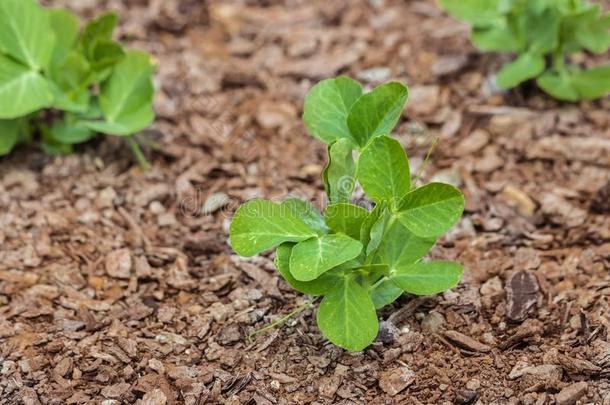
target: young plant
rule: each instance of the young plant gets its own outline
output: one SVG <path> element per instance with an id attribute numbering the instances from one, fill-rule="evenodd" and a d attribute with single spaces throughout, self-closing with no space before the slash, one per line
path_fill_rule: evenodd
<path id="1" fill-rule="evenodd" d="M 610 93 L 610 66 L 606 65 L 587 69 L 567 63 L 567 55 L 584 50 L 599 54 L 607 51 L 610 46 L 610 14 L 604 14 L 599 4 L 591 4 L 584 0 L 439 0 L 440 4 L 448 13 L 472 26 L 471 40 L 479 48 L 484 51 L 508 52 L 518 54 L 514 60 L 504 65 L 497 75 L 497 85 L 508 90 L 527 80 L 535 79 L 540 88 L 557 99 L 571 101 L 596 99 Z"/>
<path id="2" fill-rule="evenodd" d="M 280 203 L 259 199 L 246 202 L 236 212 L 230 225 L 230 245 L 241 256 L 252 256 L 276 246 L 275 265 L 287 283 L 302 293 L 324 297 L 317 312 L 317 323 L 324 336 L 336 345 L 351 351 L 358 351 L 368 346 L 376 337 L 378 330 L 376 310 L 393 302 L 404 292 L 416 295 L 436 294 L 458 284 L 462 271 L 460 264 L 446 261 L 429 261 L 424 258 L 437 239 L 457 222 L 464 208 L 464 198 L 459 190 L 447 184 L 433 183 L 417 188 L 412 184 L 407 156 L 399 142 L 389 137 L 400 116 L 407 99 L 407 88 L 399 82 L 386 83 L 365 94 L 359 84 L 345 76 L 322 81 L 313 87 L 305 99 L 303 119 L 311 135 L 328 144 L 328 163 L 322 175 L 329 203 L 322 215 L 306 201 L 290 198 Z M 350 202 L 356 181 L 375 205 L 371 211 Z"/>
<path id="3" fill-rule="evenodd" d="M 149 126 L 155 118 L 152 108 L 153 86 L 152 80 L 153 70 L 149 55 L 140 51 L 126 50 L 111 37 L 117 22 L 117 14 L 110 13 L 99 16 L 80 30 L 78 19 L 66 9 L 44 9 L 34 0 L 0 0 L 0 156 L 9 153 L 17 143 L 31 141 L 34 134 L 39 135 L 42 148 L 49 153 L 69 153 L 73 145 L 91 139 L 97 132 L 119 136 L 129 136 Z M 131 147 L 138 146 L 130 137 Z"/>

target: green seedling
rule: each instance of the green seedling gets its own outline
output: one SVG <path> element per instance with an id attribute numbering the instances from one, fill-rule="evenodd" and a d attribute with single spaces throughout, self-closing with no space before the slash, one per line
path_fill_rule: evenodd
<path id="1" fill-rule="evenodd" d="M 610 48 L 610 14 L 604 13 L 599 4 L 591 4 L 584 0 L 439 0 L 442 7 L 451 15 L 472 25 L 471 41 L 479 48 L 484 51 L 507 52 L 517 54 L 516 58 L 503 66 L 497 75 L 497 84 L 501 87 L 507 89 L 514 87 L 527 80 L 534 79 L 541 89 L 555 98 L 568 101 L 589 100 L 602 97 L 610 92 L 610 66 L 606 65 L 586 69 L 568 62 L 568 55 L 585 50 L 599 55 Z"/>
<path id="2" fill-rule="evenodd" d="M 252 256 L 276 246 L 275 261 L 277 269 L 290 286 L 305 294 L 323 297 L 317 313 L 317 324 L 326 338 L 336 345 L 351 351 L 361 351 L 374 340 L 378 332 L 377 310 L 393 302 L 404 292 L 416 295 L 432 295 L 456 286 L 463 269 L 458 263 L 444 261 L 429 261 L 424 258 L 439 237 L 453 226 L 460 218 L 464 207 L 464 198 L 459 190 L 447 184 L 432 183 L 416 188 L 412 185 L 408 159 L 403 147 L 389 135 L 396 124 L 407 100 L 408 89 L 398 81 L 384 84 L 365 94 L 359 84 L 345 76 L 322 81 L 313 87 L 305 99 L 303 120 L 311 135 L 328 144 L 328 163 L 322 175 L 329 202 L 322 214 L 306 201 L 290 198 L 279 203 L 261 199 L 252 200 L 239 207 L 230 224 L 230 244 L 239 255 Z M 349 202 L 357 181 L 375 206 L 371 211 Z"/>
<path id="3" fill-rule="evenodd" d="M 153 88 L 152 78 L 154 68 L 147 53 L 126 49 L 111 38 L 118 17 L 113 13 L 101 15 L 80 29 L 78 19 L 67 10 L 42 8 L 35 0 L 1 0 L 0 5 L 0 156 L 9 153 L 18 143 L 31 141 L 35 134 L 39 136 L 42 148 L 49 153 L 69 153 L 74 145 L 89 140 L 97 133 L 121 136 L 130 136 L 149 126 L 155 118 L 152 108 Z"/>

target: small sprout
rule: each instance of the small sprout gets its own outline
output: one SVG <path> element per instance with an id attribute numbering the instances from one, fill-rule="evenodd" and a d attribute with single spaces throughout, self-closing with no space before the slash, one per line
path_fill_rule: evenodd
<path id="1" fill-rule="evenodd" d="M 323 297 L 317 312 L 317 323 L 324 336 L 336 345 L 351 351 L 363 350 L 376 338 L 379 328 L 376 310 L 393 302 L 404 292 L 416 295 L 431 295 L 456 286 L 462 273 L 462 268 L 458 263 L 443 261 L 430 261 L 423 259 L 440 236 L 451 228 L 460 218 L 464 207 L 464 198 L 459 190 L 447 184 L 431 183 L 419 188 L 413 188 L 407 156 L 399 142 L 389 137 L 400 116 L 407 99 L 408 89 L 399 82 L 386 83 L 365 94 L 358 83 L 344 76 L 320 82 L 311 89 L 305 100 L 304 120 L 310 134 L 328 144 L 328 163 L 322 175 L 329 202 L 322 216 L 310 203 L 292 198 L 279 203 L 259 199 L 246 202 L 236 212 L 230 225 L 230 245 L 241 256 L 252 256 L 276 246 L 275 266 L 290 286 L 305 294 Z M 356 181 L 375 205 L 371 211 L 350 203 Z"/>
<path id="2" fill-rule="evenodd" d="M 540 88 L 557 99 L 569 101 L 590 100 L 602 97 L 610 92 L 610 66 L 606 65 L 587 69 L 566 63 L 567 55 L 584 50 L 598 54 L 606 52 L 610 47 L 610 15 L 603 12 L 600 4 L 591 4 L 585 0 L 511 0 L 507 1 L 489 0 L 439 0 L 442 7 L 451 15 L 470 24 L 472 28 L 471 39 L 475 46 L 484 51 L 516 53 L 517 57 L 503 66 L 497 75 L 497 84 L 504 89 L 512 88 L 527 80 L 535 79 Z"/>
<path id="3" fill-rule="evenodd" d="M 115 13 L 104 14 L 91 21 L 81 30 L 78 19 L 67 10 L 42 8 L 35 0 L 1 0 L 0 5 L 0 155 L 8 154 L 18 143 L 30 142 L 34 134 L 39 135 L 41 146 L 47 153 L 69 153 L 75 145 L 89 140 L 97 133 L 128 137 L 148 127 L 154 120 L 152 101 L 154 90 L 152 79 L 154 68 L 147 53 L 133 50 L 124 50 L 121 44 L 111 38 L 118 19 Z M 50 122 L 49 117 L 57 114 L 40 114 L 50 109 L 62 112 L 58 118 Z M 138 146 L 132 138 L 130 145 L 138 154 L 138 160 L 144 162 Z"/>

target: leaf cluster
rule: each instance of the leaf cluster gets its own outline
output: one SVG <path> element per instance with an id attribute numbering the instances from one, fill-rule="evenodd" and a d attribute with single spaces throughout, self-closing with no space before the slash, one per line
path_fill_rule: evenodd
<path id="1" fill-rule="evenodd" d="M 403 292 L 418 295 L 436 294 L 458 284 L 462 271 L 460 264 L 444 261 L 427 261 L 423 259 L 436 240 L 457 222 L 464 208 L 464 198 L 460 191 L 448 184 L 432 183 L 416 188 L 412 185 L 407 155 L 399 142 L 389 136 L 399 118 L 407 99 L 408 89 L 399 82 L 386 83 L 365 94 L 359 84 L 345 76 L 321 81 L 306 95 L 303 118 L 310 134 L 328 144 L 328 163 L 322 174 L 329 202 L 322 214 L 307 202 L 292 197 L 280 203 L 259 199 L 246 202 L 236 212 L 230 225 L 230 245 L 241 256 L 251 256 L 277 246 L 275 265 L 287 283 L 300 292 L 324 297 L 317 312 L 317 323 L 324 336 L 337 345 L 351 351 L 362 350 L 374 340 L 379 329 L 376 310 L 395 301 Z M 350 202 L 357 181 L 375 205 L 370 211 Z"/>
<path id="2" fill-rule="evenodd" d="M 518 54 L 514 60 L 504 65 L 497 75 L 497 82 L 500 87 L 507 89 L 514 87 L 527 80 L 535 79 L 540 88 L 557 99 L 571 101 L 598 99 L 610 92 L 610 66 L 606 65 L 585 69 L 567 62 L 568 55 L 583 50 L 598 54 L 605 52 L 610 48 L 610 15 L 603 12 L 599 4 L 591 4 L 584 0 L 439 0 L 440 4 L 448 13 L 472 26 L 471 40 L 479 48 L 484 51 L 508 52 Z"/>
<path id="3" fill-rule="evenodd" d="M 89 140 L 96 132 L 126 137 L 148 127 L 155 117 L 152 108 L 153 87 L 152 78 L 154 68 L 147 53 L 126 49 L 112 37 L 118 19 L 115 13 L 104 14 L 87 23 L 81 30 L 77 17 L 65 9 L 45 9 L 34 0 L 1 0 L 0 5 L 0 156 L 9 153 L 18 143 L 31 141 L 34 134 L 39 134 L 42 148 L 49 153 L 69 153 L 75 144 Z"/>

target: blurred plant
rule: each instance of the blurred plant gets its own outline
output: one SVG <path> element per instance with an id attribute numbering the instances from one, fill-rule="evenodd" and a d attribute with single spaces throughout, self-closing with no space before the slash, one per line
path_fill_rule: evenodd
<path id="1" fill-rule="evenodd" d="M 439 237 L 457 222 L 464 208 L 464 198 L 460 191 L 447 184 L 433 183 L 417 188 L 412 187 L 409 163 L 405 152 L 399 142 L 389 137 L 406 103 L 408 92 L 405 86 L 397 82 L 386 83 L 365 94 L 359 84 L 345 76 L 322 81 L 313 87 L 306 97 L 303 118 L 310 134 L 328 144 L 328 163 L 322 175 L 329 203 L 322 215 L 307 202 L 292 197 L 280 203 L 259 199 L 246 202 L 236 212 L 230 225 L 230 245 L 241 256 L 251 256 L 277 246 L 275 265 L 288 284 L 302 293 L 324 297 L 317 312 L 317 324 L 324 335 L 333 343 L 351 351 L 362 350 L 374 340 L 379 330 L 376 310 L 395 301 L 403 292 L 419 295 L 435 294 L 456 286 L 463 269 L 458 263 L 443 261 L 428 261 L 423 259 Z M 350 202 L 356 181 L 360 183 L 366 194 L 375 204 L 371 212 Z"/>
<path id="2" fill-rule="evenodd" d="M 152 78 L 154 69 L 147 54 L 140 51 L 125 51 L 121 44 L 111 38 L 118 19 L 116 14 L 110 13 L 99 16 L 80 30 L 78 19 L 66 9 L 44 9 L 34 0 L 1 0 L 0 5 L 0 156 L 9 153 L 18 143 L 32 141 L 34 134 L 39 134 L 41 148 L 51 154 L 72 152 L 73 145 L 91 139 L 96 132 L 126 137 L 142 164 L 146 164 L 136 142 L 131 136 L 150 125 L 154 119 L 152 107 L 153 87 Z"/>
<path id="3" fill-rule="evenodd" d="M 584 0 L 439 0 L 442 7 L 451 15 L 472 25 L 471 41 L 483 51 L 509 52 L 518 54 L 515 60 L 504 65 L 497 75 L 497 85 L 508 90 L 529 79 L 535 79 L 540 88 L 557 99 L 571 101 L 586 100 L 599 98 L 610 92 L 610 66 L 602 66 L 586 69 L 567 63 L 567 55 L 584 50 L 599 54 L 605 52 L 610 46 L 610 14 L 604 14 L 599 4 L 591 4 Z"/>

